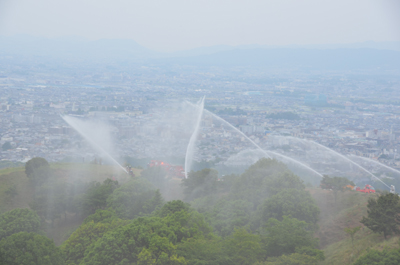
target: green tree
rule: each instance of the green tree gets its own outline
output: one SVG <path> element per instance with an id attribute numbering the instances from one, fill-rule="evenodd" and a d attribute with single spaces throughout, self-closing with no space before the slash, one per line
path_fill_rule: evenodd
<path id="1" fill-rule="evenodd" d="M 238 228 L 247 225 L 250 220 L 252 212 L 251 210 L 253 207 L 252 203 L 248 202 L 244 200 L 232 200 L 222 199 L 217 202 L 214 206 L 208 213 L 210 223 L 218 234 L 223 237 L 229 236 L 234 230 L 234 228 Z"/>
<path id="2" fill-rule="evenodd" d="M 189 238 L 209 238 L 211 230 L 205 221 L 203 216 L 197 212 L 176 201 L 164 205 L 158 212 L 161 216 L 141 217 L 137 218 L 127 225 L 118 228 L 106 233 L 87 249 L 82 263 L 88 265 L 94 264 L 98 265 L 107 264 L 130 264 L 139 262 L 143 264 L 146 262 L 158 264 L 186 264 L 184 258 L 177 255 L 176 246 L 180 243 Z"/>
<path id="3" fill-rule="evenodd" d="M 50 171 L 49 164 L 44 158 L 39 157 L 35 157 L 28 161 L 25 165 L 25 172 L 28 178 L 32 180 L 33 183 L 39 185 L 41 184 L 48 179 L 50 175 Z"/>
<path id="4" fill-rule="evenodd" d="M 147 213 L 151 213 L 160 209 L 164 204 L 165 203 L 160 191 L 161 190 L 157 190 L 154 192 L 154 196 L 151 199 L 146 201 L 143 207 L 144 212 Z"/>
<path id="5" fill-rule="evenodd" d="M 4 151 L 8 151 L 6 150 L 12 149 L 11 143 L 7 141 L 8 142 L 5 142 L 2 146 L 2 150 Z"/>
<path id="6" fill-rule="evenodd" d="M 382 265 L 380 264 L 389 265 L 395 265 L 400 264 L 400 249 L 390 249 L 392 250 L 384 249 L 383 251 L 373 250 L 373 249 L 366 252 L 368 253 L 364 255 L 357 260 L 354 264 L 355 265 Z"/>
<path id="7" fill-rule="evenodd" d="M 261 216 L 261 221 L 260 225 L 264 224 L 269 218 L 274 218 L 280 221 L 283 221 L 283 216 L 291 216 L 299 220 L 304 221 L 310 224 L 316 224 L 319 218 L 320 211 L 310 193 L 304 190 L 296 189 L 283 189 L 278 193 L 265 200 L 263 204 L 259 208 L 259 213 Z"/>
<path id="8" fill-rule="evenodd" d="M 102 223 L 109 223 L 118 218 L 115 212 L 114 212 L 110 210 L 104 210 L 98 209 L 94 214 L 90 215 L 84 220 L 83 224 L 91 222 L 97 223 L 101 222 Z"/>
<path id="9" fill-rule="evenodd" d="M 82 212 L 85 216 L 95 213 L 99 209 L 105 209 L 107 203 L 107 199 L 119 185 L 118 186 L 118 181 L 114 181 L 110 179 L 107 179 L 101 184 L 97 182 L 92 183 L 86 192 L 82 199 L 80 208 L 81 208 Z"/>
<path id="10" fill-rule="evenodd" d="M 206 239 L 202 238 L 198 239 L 190 238 L 177 245 L 177 250 L 178 256 L 184 257 L 188 265 L 194 265 L 201 264 L 214 265 L 231 264 L 231 260 L 228 256 L 224 250 L 224 241 L 218 238 Z"/>
<path id="11" fill-rule="evenodd" d="M 265 228 L 266 234 L 264 238 L 264 242 L 266 250 L 267 256 L 271 257 L 274 256 L 280 256 L 284 254 L 288 254 L 295 253 L 296 248 L 303 247 L 310 247 L 315 248 L 317 245 L 317 240 L 313 238 L 312 233 L 309 228 L 310 225 L 303 221 L 287 216 L 283 216 L 283 221 L 278 221 L 277 219 L 271 218 L 268 221 Z"/>
<path id="12" fill-rule="evenodd" d="M 246 265 L 250 265 L 263 258 L 263 251 L 261 245 L 261 240 L 259 236 L 250 233 L 243 228 L 237 228 L 231 236 L 226 239 L 225 246 L 225 251 L 230 258 L 231 262 L 230 264 Z"/>
<path id="13" fill-rule="evenodd" d="M 128 182 L 122 185 L 113 192 L 107 199 L 107 207 L 113 209 L 116 213 L 119 218 L 126 219 L 132 219 L 138 216 L 151 213 L 155 209 L 159 206 L 157 203 L 163 203 L 160 201 L 157 202 L 154 196 L 156 195 L 150 183 L 141 179 L 133 179 Z"/>
<path id="14" fill-rule="evenodd" d="M 277 257 L 268 258 L 266 262 L 261 262 L 253 264 L 255 265 L 317 265 L 320 261 L 317 257 L 304 254 L 297 253 L 293 253 L 289 255 L 284 255 Z"/>
<path id="15" fill-rule="evenodd" d="M 194 172 L 193 170 L 188 174 L 188 178 L 182 180 L 182 185 L 184 188 L 185 200 L 191 200 L 212 194 L 217 191 L 218 183 L 218 172 L 213 169 L 202 169 L 204 170 Z"/>
<path id="16" fill-rule="evenodd" d="M 400 226 L 400 198 L 398 195 L 389 193 L 379 196 L 377 200 L 370 198 L 367 205 L 368 211 L 368 217 L 363 216 L 361 222 L 375 233 L 383 233 L 385 240 L 387 235 L 398 234 L 400 233 L 399 224 Z"/>
<path id="17" fill-rule="evenodd" d="M 232 199 L 245 200 L 252 202 L 255 210 L 266 198 L 275 194 L 284 188 L 304 189 L 305 187 L 300 178 L 291 173 L 286 166 L 282 163 L 272 159 L 262 158 L 246 170 L 235 182 L 231 189 L 230 196 Z"/>
<path id="18" fill-rule="evenodd" d="M 14 184 L 13 184 L 3 192 L 5 193 L 7 199 L 10 200 L 14 198 L 18 193 L 17 190 L 17 186 Z"/>
<path id="19" fill-rule="evenodd" d="M 173 200 L 175 201 L 170 201 L 165 204 L 161 209 L 156 212 L 156 215 L 160 217 L 165 217 L 171 214 L 182 211 L 189 211 L 190 209 L 190 204 L 184 202 L 180 200 Z"/>
<path id="20" fill-rule="evenodd" d="M 128 223 L 128 221 L 124 221 L 119 219 L 114 219 L 111 221 L 106 223 L 90 221 L 86 222 L 79 227 L 60 247 L 64 254 L 65 258 L 67 264 L 80 264 L 80 263 L 84 257 L 84 253 L 89 246 L 94 243 L 100 238 L 107 232 L 117 228 Z"/>
<path id="21" fill-rule="evenodd" d="M 0 239 L 22 231 L 29 232 L 38 232 L 40 227 L 41 223 L 40 219 L 36 212 L 28 209 L 20 209 L 18 208 L 5 213 L 0 216 Z"/>
<path id="22" fill-rule="evenodd" d="M 0 264 L 9 265 L 63 265 L 64 263 L 64 258 L 61 251 L 56 247 L 53 241 L 44 236 L 35 233 L 19 232 L 1 240 L 0 243 Z"/>
<path id="23" fill-rule="evenodd" d="M 335 202 L 337 201 L 337 197 L 338 191 L 344 191 L 346 185 L 350 185 L 355 186 L 355 184 L 351 181 L 344 177 L 329 177 L 328 175 L 324 175 L 323 178 L 320 183 L 320 187 L 324 189 L 332 189 L 334 193 Z"/>
<path id="24" fill-rule="evenodd" d="M 357 232 L 361 229 L 361 226 L 356 226 L 358 227 L 350 228 L 351 227 L 344 228 L 345 233 L 349 235 L 351 238 L 352 242 L 352 246 L 354 246 L 354 237 Z"/>

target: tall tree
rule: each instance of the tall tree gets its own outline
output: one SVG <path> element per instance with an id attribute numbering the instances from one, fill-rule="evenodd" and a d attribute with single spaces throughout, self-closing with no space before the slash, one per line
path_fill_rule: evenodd
<path id="1" fill-rule="evenodd" d="M 379 196 L 377 200 L 370 198 L 367 205 L 368 211 L 368 217 L 364 216 L 361 222 L 366 226 L 373 231 L 377 233 L 383 233 L 385 240 L 387 235 L 400 234 L 400 228 L 399 230 L 400 220 L 400 198 L 398 195 L 389 193 Z"/>
<path id="2" fill-rule="evenodd" d="M 46 159 L 39 157 L 35 157 L 28 161 L 25 165 L 25 172 L 28 178 L 35 184 L 39 185 L 41 184 L 48 179 L 50 175 L 49 168 L 49 164 Z"/>
<path id="3" fill-rule="evenodd" d="M 119 185 L 118 186 L 118 181 L 114 181 L 110 179 L 107 179 L 101 184 L 97 182 L 92 183 L 91 186 L 83 197 L 81 207 L 83 214 L 87 216 L 96 212 L 96 210 L 105 208 L 107 204 L 107 199 Z"/>
<path id="4" fill-rule="evenodd" d="M 344 191 L 346 185 L 350 185 L 354 186 L 355 185 L 354 182 L 351 181 L 344 177 L 329 177 L 328 175 L 324 175 L 323 178 L 320 183 L 320 187 L 324 189 L 332 189 L 334 193 L 335 203 L 337 200 L 337 195 L 339 191 Z"/>

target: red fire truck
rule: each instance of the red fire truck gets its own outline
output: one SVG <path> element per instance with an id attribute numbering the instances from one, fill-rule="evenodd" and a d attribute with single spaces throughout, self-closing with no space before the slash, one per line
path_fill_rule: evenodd
<path id="1" fill-rule="evenodd" d="M 168 163 L 158 160 L 151 160 L 149 164 L 148 163 L 148 167 L 152 167 L 159 166 L 165 169 L 167 172 L 169 176 L 174 176 L 182 178 L 186 177 L 185 176 L 184 170 L 182 166 L 172 165 Z"/>

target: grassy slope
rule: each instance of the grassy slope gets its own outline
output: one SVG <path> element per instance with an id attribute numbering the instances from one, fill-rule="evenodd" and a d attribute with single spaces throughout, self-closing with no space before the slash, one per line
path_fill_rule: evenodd
<path id="1" fill-rule="evenodd" d="M 26 175 L 23 167 L 19 167 L 17 168 L 8 168 L 0 170 L 0 213 L 17 208 L 29 208 L 29 204 L 33 197 L 33 188 Z M 129 177 L 124 173 L 112 166 L 105 165 L 83 164 L 76 164 L 58 163 L 56 164 L 51 164 L 54 176 L 63 179 L 67 182 L 72 182 L 77 179 L 80 179 L 86 182 L 97 181 L 101 182 L 110 177 L 115 177 L 122 182 L 126 181 Z M 53 228 L 45 222 L 43 228 L 48 237 L 53 239 L 58 246 L 81 224 L 82 220 L 75 218 L 73 214 L 68 214 L 66 220 L 63 218 L 56 220 Z M 13 185 L 16 185 L 17 192 L 18 194 L 12 199 L 7 198 L 5 191 Z M 133 169 L 134 173 L 136 176 L 140 175 L 140 170 Z"/>
<path id="2" fill-rule="evenodd" d="M 375 198 L 379 196 L 375 194 L 365 194 L 360 192 L 352 191 L 339 192 L 337 198 L 337 202 L 334 201 L 334 196 L 332 191 L 324 190 L 317 188 L 308 189 L 316 201 L 321 210 L 321 217 L 319 223 L 319 230 L 316 235 L 320 240 L 320 246 L 324 251 L 326 258 L 323 264 L 351 264 L 361 255 L 365 254 L 368 248 L 378 249 L 381 250 L 385 247 L 392 248 L 398 248 L 399 237 L 395 236 L 384 240 L 383 235 L 372 233 L 372 231 L 365 227 L 359 222 L 363 216 L 367 216 L 367 202 L 370 197 Z M 353 245 L 350 237 L 342 230 L 347 227 L 355 227 L 358 226 L 363 227 L 355 236 Z"/>

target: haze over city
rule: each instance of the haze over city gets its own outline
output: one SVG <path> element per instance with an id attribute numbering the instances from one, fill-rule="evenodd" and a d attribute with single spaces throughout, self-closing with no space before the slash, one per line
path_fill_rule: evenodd
<path id="1" fill-rule="evenodd" d="M 54 1 L 2 0 L 0 4 L 0 265 L 157 264 L 191 265 L 386 264 L 400 264 L 400 194 L 400 1 L 381 1 L 292 1 L 207 1 L 122 1 L 89 0 Z"/>

